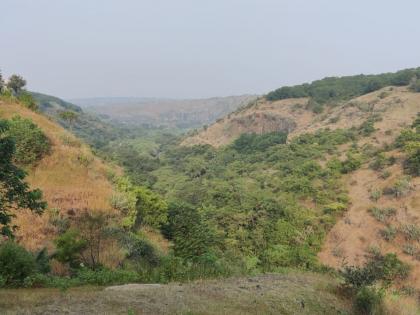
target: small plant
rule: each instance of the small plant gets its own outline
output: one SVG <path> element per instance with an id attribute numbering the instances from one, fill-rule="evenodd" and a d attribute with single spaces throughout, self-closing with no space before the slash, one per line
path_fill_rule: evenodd
<path id="1" fill-rule="evenodd" d="M 396 212 L 397 212 L 395 208 L 390 207 L 386 208 L 381 208 L 383 209 L 376 207 L 372 207 L 374 208 L 370 208 L 369 211 L 374 218 L 379 221 L 384 223 L 388 221 L 392 216 L 395 216 Z"/>
<path id="2" fill-rule="evenodd" d="M 82 154 L 80 154 L 77 156 L 77 160 L 82 166 L 87 167 L 92 163 L 94 157 Z"/>
<path id="3" fill-rule="evenodd" d="M 376 202 L 380 199 L 382 195 L 382 191 L 378 189 L 375 189 L 371 191 L 370 198 L 372 201 Z"/>
<path id="4" fill-rule="evenodd" d="M 373 314 L 382 314 L 383 310 L 383 306 L 382 304 L 384 295 L 384 291 L 380 289 L 373 287 L 364 287 L 357 292 L 355 299 L 355 308 L 360 314 L 364 314 L 368 315 Z"/>
<path id="5" fill-rule="evenodd" d="M 382 179 L 386 179 L 390 177 L 391 176 L 391 172 L 387 170 L 386 170 L 382 172 L 380 176 Z"/>
<path id="6" fill-rule="evenodd" d="M 380 231 L 381 236 L 387 241 L 393 241 L 391 240 L 395 239 L 397 232 L 396 228 L 391 226 L 389 226 Z"/>
<path id="7" fill-rule="evenodd" d="M 400 229 L 400 230 L 405 236 L 405 237 L 407 240 L 420 241 L 420 228 L 418 225 L 414 224 L 404 224 Z"/>
<path id="8" fill-rule="evenodd" d="M 408 255 L 412 256 L 416 256 L 418 252 L 418 250 L 417 246 L 416 246 L 412 244 L 405 244 L 403 247 L 403 252 Z"/>
<path id="9" fill-rule="evenodd" d="M 410 176 L 404 176 L 396 181 L 392 187 L 385 188 L 383 192 L 388 195 L 394 195 L 394 197 L 398 198 L 407 195 L 411 190 Z"/>

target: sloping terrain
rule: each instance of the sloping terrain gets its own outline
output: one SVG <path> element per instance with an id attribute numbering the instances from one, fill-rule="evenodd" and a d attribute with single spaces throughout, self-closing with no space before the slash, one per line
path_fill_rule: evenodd
<path id="1" fill-rule="evenodd" d="M 354 142 L 351 147 L 343 144 L 340 148 L 338 158 L 344 160 L 350 149 L 356 147 L 363 151 L 383 150 L 386 157 L 394 159 L 394 163 L 379 170 L 374 170 L 370 165 L 375 161 L 375 156 L 366 156 L 360 168 L 344 176 L 343 182 L 348 192 L 350 205 L 347 211 L 328 234 L 325 244 L 319 255 L 320 261 L 325 264 L 337 268 L 347 265 L 362 265 L 368 253 L 377 250 L 383 253 L 395 253 L 412 267 L 410 278 L 404 285 L 420 289 L 420 258 L 419 254 L 420 242 L 417 235 L 420 224 L 420 179 L 416 177 L 408 178 L 403 169 L 405 155 L 399 149 L 392 149 L 395 140 L 402 130 L 410 126 L 420 111 L 420 93 L 413 93 L 405 87 L 387 87 L 380 90 L 326 107 L 323 112 L 318 114 L 306 109 L 309 100 L 305 98 L 287 99 L 272 102 L 262 99 L 250 107 L 232 114 L 197 134 L 183 140 L 183 145 L 208 144 L 217 147 L 229 144 L 242 133 L 264 133 L 272 131 L 289 131 L 289 139 L 305 133 L 312 133 L 325 128 L 333 129 L 359 127 L 370 120 L 373 124 L 372 132 Z M 408 190 L 400 195 L 389 193 L 395 187 L 407 180 Z M 380 217 L 386 209 L 391 209 L 388 217 Z M 318 161 L 324 165 L 328 160 Z M 373 199 L 375 193 L 380 194 Z"/>
<path id="2" fill-rule="evenodd" d="M 348 101 L 342 101 L 326 107 L 321 114 L 317 114 L 307 109 L 309 98 L 294 98 L 275 101 L 268 101 L 264 98 L 256 101 L 246 108 L 237 111 L 229 115 L 205 129 L 203 129 L 195 135 L 190 136 L 183 140 L 183 145 L 207 144 L 217 147 L 227 145 L 243 133 L 255 133 L 259 134 L 276 131 L 284 131 L 289 133 L 289 139 L 304 133 L 309 133 L 324 128 L 336 129 L 357 126 L 364 122 L 372 113 L 381 113 L 382 121 L 377 124 L 382 129 L 387 129 L 401 128 L 404 123 L 412 122 L 419 108 L 420 94 L 409 92 L 406 87 L 383 88 L 384 89 L 358 97 Z"/>
<path id="3" fill-rule="evenodd" d="M 72 101 L 81 106 L 87 111 L 92 112 L 111 119 L 117 122 L 132 125 L 138 125 L 145 124 L 155 126 L 165 126 L 183 128 L 191 128 L 200 127 L 206 124 L 210 124 L 222 117 L 253 100 L 257 97 L 249 94 L 240 96 L 217 97 L 206 99 L 188 99 L 184 100 L 143 98 L 110 98 L 88 99 L 78 99 Z"/>
<path id="4" fill-rule="evenodd" d="M 6 310 L 4 314 L 119 314 L 219 314 L 291 314 L 349 314 L 351 309 L 348 302 L 334 294 L 337 284 L 334 280 L 326 276 L 306 273 L 293 273 L 283 274 L 269 274 L 255 277 L 200 281 L 184 284 L 154 285 L 129 285 L 109 288 L 105 290 L 78 288 L 61 293 L 56 290 L 46 289 L 28 290 L 22 291 L 22 295 L 16 295 L 13 290 L 0 291 L 0 309 Z"/>
<path id="5" fill-rule="evenodd" d="M 17 115 L 32 120 L 45 133 L 52 145 L 51 152 L 40 160 L 36 165 L 28 168 L 27 180 L 32 188 L 40 188 L 43 192 L 45 199 L 48 203 L 49 209 L 41 216 L 33 214 L 29 211 L 18 211 L 16 221 L 19 228 L 17 235 L 18 240 L 30 250 L 36 250 L 46 246 L 49 247 L 56 232 L 55 227 L 50 224 L 50 216 L 54 211 L 67 216 L 75 215 L 82 210 L 101 210 L 107 212 L 112 211 L 109 200 L 113 192 L 113 187 L 107 178 L 110 168 L 92 154 L 91 150 L 66 130 L 44 116 L 28 109 L 18 103 L 8 103 L 0 101 L 0 118 L 7 119 Z"/>

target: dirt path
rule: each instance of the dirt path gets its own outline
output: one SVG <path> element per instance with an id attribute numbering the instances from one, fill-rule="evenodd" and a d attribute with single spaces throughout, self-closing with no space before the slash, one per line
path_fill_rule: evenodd
<path id="1" fill-rule="evenodd" d="M 237 278 L 218 280 L 199 281 L 186 284 L 152 285 L 128 285 L 104 289 L 92 288 L 78 288 L 62 292 L 50 289 L 42 289 L 0 290 L 0 314 L 29 314 L 33 315 L 40 314 L 146 314 L 227 314 L 232 315 L 241 314 L 350 314 L 347 302 L 338 297 L 334 293 L 336 283 L 328 277 L 314 274 L 303 273 L 291 273 L 286 275 L 276 274 L 262 275 L 250 278 Z"/>

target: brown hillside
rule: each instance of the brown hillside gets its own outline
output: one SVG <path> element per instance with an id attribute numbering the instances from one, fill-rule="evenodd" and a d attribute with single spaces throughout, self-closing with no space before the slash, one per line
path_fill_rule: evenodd
<path id="1" fill-rule="evenodd" d="M 207 144 L 217 147 L 229 144 L 243 133 L 263 133 L 275 131 L 288 131 L 290 138 L 300 134 L 315 131 L 322 128 L 348 128 L 359 125 L 363 122 L 373 113 L 378 114 L 384 119 L 376 124 L 382 131 L 400 129 L 402 125 L 412 121 L 416 114 L 420 109 L 420 94 L 408 92 L 406 87 L 394 87 L 383 89 L 339 104 L 333 107 L 327 107 L 322 114 L 315 114 L 305 108 L 308 102 L 307 98 L 291 99 L 269 102 L 264 99 L 257 100 L 253 105 L 229 115 L 210 126 L 205 130 L 201 130 L 195 135 L 186 138 L 181 144 L 186 145 Z M 382 138 L 385 134 L 377 134 Z"/>
<path id="2" fill-rule="evenodd" d="M 49 222 L 51 211 L 57 211 L 66 216 L 72 216 L 83 210 L 90 210 L 112 211 L 109 200 L 113 192 L 113 188 L 106 175 L 109 170 L 108 166 L 92 154 L 89 148 L 78 140 L 71 134 L 46 117 L 32 111 L 19 104 L 0 101 L 0 118 L 10 118 L 16 115 L 30 119 L 40 127 L 51 141 L 52 147 L 51 153 L 38 162 L 36 166 L 27 170 L 28 174 L 26 179 L 32 188 L 39 188 L 43 191 L 44 197 L 48 204 L 49 209 L 41 216 L 35 215 L 28 211 L 18 211 L 15 223 L 20 227 L 17 233 L 18 240 L 25 245 L 28 249 L 35 250 L 45 246 L 50 247 L 52 239 L 56 233 L 55 229 Z"/>

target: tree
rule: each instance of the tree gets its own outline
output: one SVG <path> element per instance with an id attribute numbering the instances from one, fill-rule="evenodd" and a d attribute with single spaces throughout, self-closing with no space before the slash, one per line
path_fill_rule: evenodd
<path id="1" fill-rule="evenodd" d="M 0 69 L 0 94 L 2 93 L 4 86 L 4 82 L 1 71 Z"/>
<path id="2" fill-rule="evenodd" d="M 22 77 L 18 75 L 14 74 L 8 79 L 7 86 L 15 95 L 19 95 L 26 85 L 26 80 Z"/>
<path id="3" fill-rule="evenodd" d="M 173 241 L 173 247 L 175 255 L 187 259 L 195 259 L 211 251 L 211 247 L 215 244 L 215 237 L 209 227 L 203 219 L 200 213 L 193 207 L 185 203 L 173 203 L 170 206 L 168 223 L 161 229 L 165 237 Z"/>
<path id="4" fill-rule="evenodd" d="M 13 230 L 17 227 L 13 226 L 10 226 L 13 215 L 9 211 L 13 209 L 28 208 L 38 213 L 42 213 L 46 206 L 46 203 L 42 199 L 42 193 L 39 189 L 33 190 L 29 190 L 29 186 L 24 180 L 26 174 L 24 171 L 13 164 L 13 160 L 15 153 L 15 145 L 13 140 L 4 134 L 8 128 L 8 122 L 4 120 L 0 120 L 0 206 L 0 234 L 9 237 L 13 237 Z"/>
<path id="5" fill-rule="evenodd" d="M 75 112 L 71 111 L 62 111 L 59 113 L 59 117 L 70 124 L 70 125 L 74 123 L 77 120 L 78 116 Z"/>

